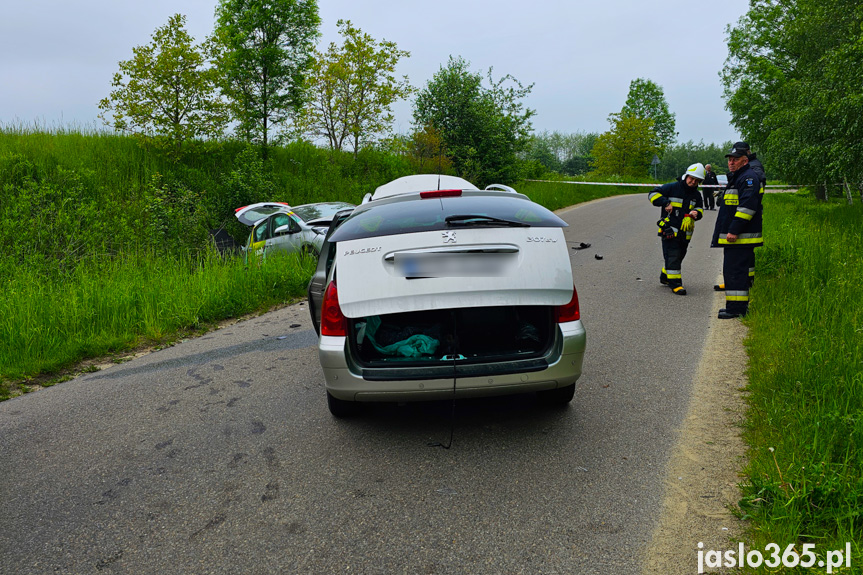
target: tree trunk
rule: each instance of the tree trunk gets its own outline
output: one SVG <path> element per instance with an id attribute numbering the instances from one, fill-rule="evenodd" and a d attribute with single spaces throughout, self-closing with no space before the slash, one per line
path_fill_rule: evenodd
<path id="1" fill-rule="evenodd" d="M 827 182 L 825 182 L 819 186 L 820 190 L 820 199 L 823 201 L 828 202 L 829 200 L 829 190 Z"/>
<path id="2" fill-rule="evenodd" d="M 853 198 L 850 185 L 845 180 L 844 185 L 848 202 L 849 205 L 853 205 Z"/>

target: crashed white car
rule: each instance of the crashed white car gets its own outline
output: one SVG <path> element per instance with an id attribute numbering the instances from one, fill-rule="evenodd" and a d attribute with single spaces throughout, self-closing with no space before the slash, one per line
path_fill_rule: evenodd
<path id="1" fill-rule="evenodd" d="M 563 405 L 571 401 L 581 371 L 586 339 L 562 228 L 568 225 L 553 213 L 503 185 L 481 191 L 465 180 L 448 176 L 424 175 L 403 177 L 380 188 L 330 233 L 318 267 L 327 275 L 317 283 L 323 291 L 319 309 L 319 356 L 326 382 L 329 410 L 338 418 L 353 413 L 361 401 L 410 401 L 537 392 L 542 400 Z M 313 297 L 314 277 L 309 292 Z"/>
<path id="2" fill-rule="evenodd" d="M 296 252 L 318 256 L 324 236 L 335 213 L 342 209 L 353 207 L 353 203 L 331 202 L 301 205 L 294 207 L 282 202 L 263 202 L 235 209 L 235 215 L 240 222 L 252 228 L 244 249 L 249 253 L 265 254 L 270 251 Z"/>

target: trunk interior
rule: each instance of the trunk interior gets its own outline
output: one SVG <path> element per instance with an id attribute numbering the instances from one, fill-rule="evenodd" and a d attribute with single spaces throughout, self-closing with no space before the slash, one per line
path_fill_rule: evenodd
<path id="1" fill-rule="evenodd" d="M 440 366 L 456 362 L 460 365 L 489 362 L 509 362 L 540 357 L 547 353 L 553 343 L 555 333 L 551 306 L 507 306 L 495 307 L 465 308 L 399 313 L 353 319 L 349 332 L 353 356 L 362 367 L 381 367 Z"/>

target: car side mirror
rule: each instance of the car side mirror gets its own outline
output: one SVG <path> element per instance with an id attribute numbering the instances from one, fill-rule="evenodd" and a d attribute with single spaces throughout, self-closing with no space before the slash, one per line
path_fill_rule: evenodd
<path id="1" fill-rule="evenodd" d="M 277 227 L 274 231 L 274 235 L 279 236 L 292 234 L 297 232 L 299 230 L 293 230 L 289 224 L 288 224 Z"/>

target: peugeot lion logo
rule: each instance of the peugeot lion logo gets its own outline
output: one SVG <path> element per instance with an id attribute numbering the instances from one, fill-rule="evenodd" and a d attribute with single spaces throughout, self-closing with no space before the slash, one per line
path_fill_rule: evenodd
<path id="1" fill-rule="evenodd" d="M 445 231 L 442 233 L 443 239 L 443 243 L 456 243 L 456 232 L 454 231 Z"/>

